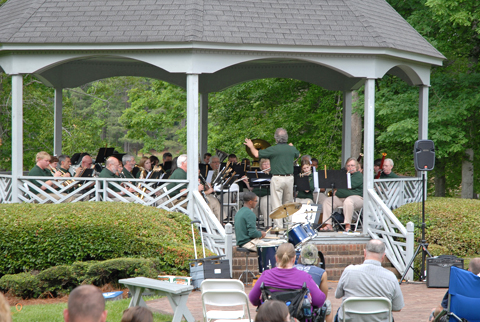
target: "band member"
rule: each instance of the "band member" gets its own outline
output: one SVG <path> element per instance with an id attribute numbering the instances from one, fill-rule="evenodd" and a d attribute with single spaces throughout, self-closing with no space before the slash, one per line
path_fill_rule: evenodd
<path id="1" fill-rule="evenodd" d="M 237 156 L 234 154 L 230 154 L 228 157 L 228 161 L 232 164 L 236 164 L 238 162 L 237 160 Z"/>
<path id="2" fill-rule="evenodd" d="M 381 175 L 380 174 L 380 179 L 395 178 L 399 178 L 399 176 L 393 172 L 392 171 L 394 164 L 393 160 L 388 158 L 384 160 L 384 162 Z"/>
<path id="3" fill-rule="evenodd" d="M 93 160 L 92 159 L 89 155 L 84 155 L 81 162 L 81 166 L 77 168 L 75 173 L 75 177 L 80 177 L 85 169 L 87 169 L 91 168 L 93 164 Z"/>
<path id="4" fill-rule="evenodd" d="M 210 158 L 213 156 L 209 153 L 205 153 L 203 157 L 203 163 L 205 164 L 209 164 L 210 160 Z"/>
<path id="5" fill-rule="evenodd" d="M 149 157 L 150 161 L 152 165 L 152 167 L 154 167 L 158 165 L 159 165 L 160 161 L 156 156 L 153 155 Z"/>
<path id="6" fill-rule="evenodd" d="M 304 204 L 312 203 L 313 201 L 313 193 L 314 187 L 313 176 L 312 167 L 309 160 L 304 160 L 302 161 L 301 170 L 301 176 L 308 177 L 309 185 L 309 189 L 307 190 L 297 190 L 297 197 L 295 201 Z"/>
<path id="7" fill-rule="evenodd" d="M 119 177 L 118 175 L 123 167 L 118 159 L 112 156 L 106 160 L 106 167 L 100 172 L 99 178 L 107 178 L 118 179 Z M 112 184 L 108 183 L 108 188 L 117 193 L 121 196 L 125 196 L 126 192 L 122 191 L 117 187 Z M 127 189 L 130 193 L 136 191 L 131 187 Z M 131 197 L 123 197 L 129 201 L 135 200 Z M 115 196 L 109 193 L 109 197 L 115 197 Z M 119 201 L 119 199 L 115 198 L 114 201 Z M 102 187 L 102 182 L 101 185 Z"/>
<path id="8" fill-rule="evenodd" d="M 346 233 L 350 231 L 352 217 L 355 210 L 360 210 L 363 206 L 363 175 L 359 170 L 359 165 L 356 158 L 348 158 L 345 166 L 347 171 L 351 174 L 351 189 L 337 189 L 333 198 L 333 208 L 343 207 L 345 229 Z M 332 211 L 332 198 L 326 198 L 323 204 L 323 210 L 324 218 L 330 218 Z M 324 231 L 333 231 L 331 218 L 321 230 Z"/>
<path id="9" fill-rule="evenodd" d="M 293 202 L 293 186 L 294 182 L 293 171 L 293 160 L 299 156 L 299 152 L 292 144 L 288 144 L 288 134 L 286 130 L 282 128 L 278 128 L 275 133 L 275 140 L 277 144 L 275 145 L 259 151 L 254 147 L 253 143 L 250 139 L 246 138 L 244 143 L 251 151 L 255 158 L 266 158 L 270 159 L 272 176 L 271 183 L 271 190 L 272 208 L 275 209 L 285 203 Z M 274 219 L 275 223 L 279 228 L 283 228 L 283 219 Z"/>
<path id="10" fill-rule="evenodd" d="M 136 177 L 137 179 L 141 177 L 142 176 L 143 178 L 147 178 L 148 174 L 152 171 L 152 164 L 149 158 L 143 156 L 138 165 L 140 167 L 140 171 L 137 172 Z"/>
<path id="11" fill-rule="evenodd" d="M 219 157 L 215 155 L 210 158 L 210 164 L 209 162 L 210 168 L 214 171 L 213 173 L 211 181 L 212 183 L 216 181 L 215 180 L 220 172 L 220 161 Z"/>
<path id="12" fill-rule="evenodd" d="M 172 161 L 173 156 L 172 155 L 171 153 L 167 152 L 165 152 L 162 157 L 163 161 L 162 165 L 166 163 L 164 162 Z"/>
<path id="13" fill-rule="evenodd" d="M 270 186 L 262 187 L 251 187 L 249 183 L 248 178 L 245 176 L 242 178 L 246 185 L 248 190 L 252 191 L 254 193 L 258 196 L 259 200 L 256 206 L 253 210 L 258 212 L 258 208 L 260 209 L 260 213 L 263 215 L 265 226 L 267 222 L 267 217 L 272 211 L 272 206 L 268 199 L 268 195 L 270 195 Z M 260 170 L 264 173 L 269 174 L 270 170 L 270 159 L 261 159 L 259 162 Z"/>
<path id="14" fill-rule="evenodd" d="M 123 169 L 121 173 L 123 174 L 125 178 L 132 179 L 136 178 L 132 175 L 132 171 L 135 166 L 136 162 L 134 156 L 127 154 L 122 157 Z M 119 176 L 121 175 L 119 174 L 118 174 Z"/>
<path id="15" fill-rule="evenodd" d="M 56 171 L 58 166 L 59 161 L 57 157 L 55 156 L 51 156 L 49 164 L 50 171 L 52 172 L 52 176 Z"/>
<path id="16" fill-rule="evenodd" d="M 314 168 L 318 169 L 318 159 L 314 158 L 311 159 L 312 165 L 312 167 L 316 167 Z"/>
<path id="17" fill-rule="evenodd" d="M 63 177 L 71 177 L 71 175 L 69 171 L 71 164 L 71 160 L 69 156 L 63 154 L 58 157 L 59 163 L 60 161 L 60 166 L 59 170 L 61 171 Z"/>

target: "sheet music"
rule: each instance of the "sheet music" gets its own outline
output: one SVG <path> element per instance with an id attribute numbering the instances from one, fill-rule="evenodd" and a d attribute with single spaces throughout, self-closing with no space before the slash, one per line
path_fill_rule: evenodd
<path id="1" fill-rule="evenodd" d="M 252 182 L 256 183 L 263 182 L 270 182 L 271 180 L 271 178 L 260 178 L 252 180 Z"/>
<path id="2" fill-rule="evenodd" d="M 319 185 L 317 172 L 315 167 L 312 167 L 313 171 L 314 186 L 314 190 L 317 191 L 319 191 Z"/>
<path id="3" fill-rule="evenodd" d="M 349 173 L 347 173 L 347 181 L 348 189 L 351 189 L 351 174 Z"/>
<path id="4" fill-rule="evenodd" d="M 213 176 L 214 170 L 209 170 L 207 176 L 205 180 L 206 180 L 206 182 L 210 184 L 212 182 L 212 178 Z"/>
<path id="5" fill-rule="evenodd" d="M 292 222 L 295 223 L 313 223 L 316 215 L 317 209 L 319 207 L 310 205 L 302 204 L 302 207 L 290 217 L 292 217 Z M 307 211 L 315 211 L 312 213 L 304 213 Z"/>

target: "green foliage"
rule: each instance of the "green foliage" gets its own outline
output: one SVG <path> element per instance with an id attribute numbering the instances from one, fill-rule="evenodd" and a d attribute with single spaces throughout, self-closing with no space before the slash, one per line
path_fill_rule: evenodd
<path id="1" fill-rule="evenodd" d="M 34 275 L 30 273 L 20 273 L 18 274 L 13 274 L 5 275 L 0 278 L 0 289 L 5 291 L 9 290 L 13 294 L 14 294 L 23 298 L 36 298 L 41 295 L 39 288 L 39 283 L 38 278 Z"/>
<path id="2" fill-rule="evenodd" d="M 133 204 L 97 202 L 52 205 L 10 204 L 0 204 L 0 253 L 3 259 L 0 263 L 0 275 L 35 270 L 43 270 L 53 266 L 71 264 L 78 261 L 103 260 L 125 257 L 142 258 L 151 258 L 155 263 L 157 269 L 172 274 L 185 273 L 188 269 L 188 258 L 194 258 L 189 218 L 183 214 L 169 212 L 150 207 Z M 87 268 L 79 266 L 77 272 Z M 197 243 L 202 244 L 197 235 Z"/>
<path id="3" fill-rule="evenodd" d="M 426 240 L 429 244 L 429 250 L 434 256 L 439 255 L 455 255 L 459 257 L 478 257 L 480 254 L 480 200 L 472 200 L 449 198 L 437 198 L 429 197 L 425 203 L 426 231 Z M 415 225 L 415 236 L 417 243 L 421 238 L 421 204 L 407 204 L 393 211 L 395 214 L 404 225 L 411 220 Z"/>
<path id="4" fill-rule="evenodd" d="M 86 273 L 86 279 L 89 284 L 91 283 L 95 285 L 100 286 L 110 283 L 114 283 L 118 284 L 119 279 L 142 276 L 144 277 L 157 278 L 159 271 L 156 270 L 154 261 L 149 259 L 129 258 L 119 258 L 97 263 L 90 266 L 90 267 Z"/>

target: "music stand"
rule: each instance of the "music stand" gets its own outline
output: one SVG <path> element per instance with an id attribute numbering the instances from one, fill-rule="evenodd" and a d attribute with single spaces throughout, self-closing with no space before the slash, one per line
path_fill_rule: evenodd
<path id="1" fill-rule="evenodd" d="M 247 170 L 246 175 L 249 181 L 249 185 L 252 187 L 259 187 L 260 189 L 265 188 L 265 189 L 269 189 L 272 175 L 262 172 L 256 170 L 254 171 L 248 171 Z M 268 214 L 263 214 L 264 218 L 264 226 L 267 227 L 269 226 L 269 214 L 267 213 Z M 270 194 L 268 190 L 267 191 L 267 211 L 268 213 L 269 205 L 269 200 Z M 259 202 L 258 207 L 260 212 L 261 206 L 261 197 L 259 197 Z"/>
<path id="2" fill-rule="evenodd" d="M 81 153 L 76 153 L 72 155 L 71 159 L 71 163 L 72 165 L 76 165 L 78 162 L 79 164 L 80 158 Z"/>
<path id="3" fill-rule="evenodd" d="M 199 165 L 199 169 L 200 173 L 205 178 L 207 178 L 208 174 L 208 171 L 212 169 L 209 164 L 204 164 L 200 163 Z"/>
<path id="4" fill-rule="evenodd" d="M 220 198 L 221 210 L 220 217 L 223 223 L 224 215 L 224 203 L 223 205 L 224 197 L 224 189 L 227 189 L 227 195 L 228 193 L 227 202 L 230 208 L 230 188 L 235 181 L 237 178 L 238 180 L 238 175 L 234 174 L 234 175 L 225 180 L 221 183 Z M 227 215 L 227 223 L 229 219 L 231 216 L 231 218 L 233 223 L 233 213 L 230 217 L 230 209 L 229 207 L 229 212 Z M 239 198 L 239 195 L 237 195 L 237 198 Z"/>
<path id="5" fill-rule="evenodd" d="M 97 156 L 95 159 L 95 163 L 104 163 L 108 157 L 112 156 L 114 153 L 114 148 L 100 148 L 98 152 Z"/>
<path id="6" fill-rule="evenodd" d="M 340 227 L 344 230 L 341 224 L 333 217 L 334 205 L 333 207 L 334 201 L 334 193 L 333 193 L 335 189 L 349 189 L 349 174 L 344 170 L 323 170 L 315 173 L 318 177 L 319 188 L 332 188 L 332 197 L 331 203 L 332 207 L 331 212 L 331 216 L 324 221 L 320 226 L 321 227 L 331 218 L 333 223 L 334 220 L 338 225 Z"/>

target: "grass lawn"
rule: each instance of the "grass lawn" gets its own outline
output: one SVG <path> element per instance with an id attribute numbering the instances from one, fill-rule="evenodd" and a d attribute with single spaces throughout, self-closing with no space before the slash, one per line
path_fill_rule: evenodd
<path id="1" fill-rule="evenodd" d="M 13 322 L 63 322 L 63 310 L 67 307 L 67 303 L 59 303 L 57 304 L 28 305 L 22 308 L 20 312 L 13 306 L 10 308 L 13 315 Z M 106 302 L 106 310 L 108 311 L 107 318 L 107 322 L 116 322 L 120 321 L 124 311 L 128 306 L 131 299 L 125 299 L 117 301 L 110 301 Z M 172 320 L 172 315 L 165 315 L 157 313 L 153 313 L 154 321 L 157 322 L 168 322 Z M 144 298 L 150 300 L 154 298 Z"/>

